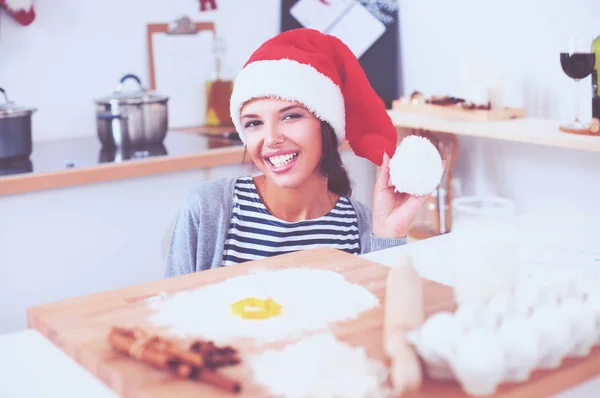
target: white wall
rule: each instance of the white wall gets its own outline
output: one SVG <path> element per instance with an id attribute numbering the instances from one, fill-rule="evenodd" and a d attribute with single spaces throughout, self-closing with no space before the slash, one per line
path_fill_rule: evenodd
<path id="1" fill-rule="evenodd" d="M 584 32 L 591 38 L 600 34 L 600 2 L 596 0 L 401 0 L 400 12 L 403 82 L 407 94 L 417 89 L 427 94 L 454 95 L 461 90 L 460 80 L 461 64 L 467 57 L 477 56 L 491 71 L 504 74 L 507 104 L 513 106 L 525 106 L 530 116 L 553 119 L 568 120 L 573 117 L 574 83 L 561 70 L 559 56 L 563 36 L 570 32 Z M 600 201 L 600 154 L 570 150 L 460 137 L 461 151 L 457 165 L 456 175 L 462 179 L 465 193 L 493 193 L 515 198 L 521 211 L 531 210 L 539 206 L 563 207 L 576 206 L 597 212 L 597 205 Z M 591 117 L 591 83 L 589 77 L 582 80 L 580 93 L 582 116 Z"/>
<path id="2" fill-rule="evenodd" d="M 146 24 L 168 22 L 187 14 L 195 21 L 215 21 L 217 34 L 226 38 L 227 51 L 223 63 L 225 73 L 231 75 L 239 70 L 253 50 L 265 40 L 279 31 L 279 0 L 263 0 L 259 2 L 242 0 L 217 0 L 218 10 L 200 13 L 198 0 L 114 0 L 92 1 L 70 0 L 42 0 L 36 2 L 37 19 L 28 27 L 22 27 L 2 12 L 0 16 L 0 86 L 6 89 L 13 101 L 40 109 L 33 117 L 35 141 L 66 137 L 95 135 L 95 113 L 93 98 L 109 94 L 115 87 L 120 77 L 127 73 L 137 73 L 144 82 L 148 84 L 148 58 L 146 46 Z"/>

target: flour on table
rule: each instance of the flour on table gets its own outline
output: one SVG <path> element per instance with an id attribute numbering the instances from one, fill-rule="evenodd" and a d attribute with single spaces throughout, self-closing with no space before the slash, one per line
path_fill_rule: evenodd
<path id="1" fill-rule="evenodd" d="M 337 339 L 329 331 L 306 337 L 294 344 L 290 344 L 280 350 L 269 349 L 260 354 L 251 356 L 248 360 L 253 373 L 253 380 L 269 389 L 272 395 L 289 398 L 318 397 L 322 398 L 335 397 L 357 398 L 367 397 L 372 398 L 389 396 L 391 391 L 386 385 L 387 369 L 381 361 L 369 358 L 362 347 L 354 347 Z"/>
<path id="2" fill-rule="evenodd" d="M 193 337 L 201 337 L 213 340 L 217 343 L 226 343 L 234 339 L 247 337 L 266 342 L 283 340 L 300 336 L 306 332 L 325 329 L 332 323 L 356 318 L 360 313 L 376 307 L 380 305 L 379 299 L 367 289 L 359 285 L 347 282 L 341 274 L 332 271 L 304 268 L 294 268 L 279 270 L 256 270 L 247 275 L 233 277 L 222 282 L 209 285 L 193 290 L 179 292 L 165 299 L 147 302 L 156 312 L 147 319 L 157 326 L 170 326 L 168 333 L 184 338 Z M 232 314 L 231 303 L 250 297 L 265 299 L 271 298 L 282 306 L 280 315 L 264 320 L 245 320 Z"/>

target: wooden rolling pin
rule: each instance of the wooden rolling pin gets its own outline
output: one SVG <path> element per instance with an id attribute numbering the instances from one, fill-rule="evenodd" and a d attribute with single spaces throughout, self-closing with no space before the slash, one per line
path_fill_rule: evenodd
<path id="1" fill-rule="evenodd" d="M 400 396 L 407 392 L 419 389 L 422 382 L 422 373 L 421 364 L 416 353 L 407 340 L 407 333 L 414 329 L 419 328 L 424 321 L 423 297 L 421 279 L 413 265 L 411 257 L 402 253 L 397 262 L 397 266 L 392 268 L 388 275 L 386 282 L 386 291 L 384 321 L 384 345 L 386 353 L 391 361 L 390 376 L 394 391 Z"/>

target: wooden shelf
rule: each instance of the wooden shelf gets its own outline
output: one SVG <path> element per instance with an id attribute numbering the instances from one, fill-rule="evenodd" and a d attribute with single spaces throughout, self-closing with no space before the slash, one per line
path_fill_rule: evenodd
<path id="1" fill-rule="evenodd" d="M 438 132 L 477 137 L 497 139 L 507 141 L 524 143 L 589 151 L 600 152 L 600 136 L 588 136 L 569 134 L 559 131 L 561 121 L 531 118 L 497 121 L 462 121 L 448 120 L 401 111 L 393 110 L 387 111 L 397 128 L 421 129 Z"/>

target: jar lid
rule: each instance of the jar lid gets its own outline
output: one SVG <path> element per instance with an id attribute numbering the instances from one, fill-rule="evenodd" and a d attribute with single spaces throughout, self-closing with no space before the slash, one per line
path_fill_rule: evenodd
<path id="1" fill-rule="evenodd" d="M 4 103 L 0 103 L 0 118 L 4 118 L 25 116 L 30 115 L 36 111 L 36 108 L 27 107 L 18 105 L 13 102 L 9 100 L 4 89 L 0 88 L 0 93 L 2 93 L 5 101 Z"/>
<path id="2" fill-rule="evenodd" d="M 122 77 L 115 90 L 109 95 L 95 99 L 95 103 L 107 105 L 112 103 L 125 104 L 134 104 L 157 103 L 165 102 L 166 103 L 169 97 L 146 89 L 142 86 L 141 81 L 136 75 L 129 74 Z M 133 79 L 138 83 L 139 89 L 135 91 L 124 91 L 124 82 L 128 79 Z"/>

